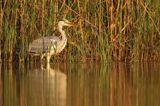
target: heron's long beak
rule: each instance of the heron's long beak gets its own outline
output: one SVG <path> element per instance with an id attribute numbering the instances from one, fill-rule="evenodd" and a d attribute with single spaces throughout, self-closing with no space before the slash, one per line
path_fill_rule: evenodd
<path id="1" fill-rule="evenodd" d="M 70 27 L 74 25 L 70 22 L 65 22 L 65 25 Z"/>
<path id="2" fill-rule="evenodd" d="M 74 24 L 64 18 L 63 19 L 64 23 L 65 21 L 65 26 L 72 27 L 70 26 L 74 26 L 72 25 Z"/>

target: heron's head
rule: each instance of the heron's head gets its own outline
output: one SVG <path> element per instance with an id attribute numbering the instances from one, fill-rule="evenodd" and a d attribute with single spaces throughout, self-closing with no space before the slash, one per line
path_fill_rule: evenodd
<path id="1" fill-rule="evenodd" d="M 64 26 L 72 26 L 72 23 L 65 19 L 63 19 L 63 20 L 58 22 L 58 27 L 61 28 Z"/>

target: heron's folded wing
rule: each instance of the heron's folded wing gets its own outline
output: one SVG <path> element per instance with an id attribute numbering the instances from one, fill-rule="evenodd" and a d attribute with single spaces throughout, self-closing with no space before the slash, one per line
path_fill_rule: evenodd
<path id="1" fill-rule="evenodd" d="M 60 40 L 58 37 L 54 36 L 48 36 L 50 37 L 45 37 L 37 39 L 32 42 L 30 46 L 29 52 L 32 53 L 40 54 L 48 51 L 49 47 L 50 47 Z"/>

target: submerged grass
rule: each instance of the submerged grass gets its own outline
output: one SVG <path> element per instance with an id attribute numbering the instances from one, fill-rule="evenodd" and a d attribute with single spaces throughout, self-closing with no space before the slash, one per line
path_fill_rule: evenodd
<path id="1" fill-rule="evenodd" d="M 146 61 L 151 60 L 158 61 L 160 56 L 160 1 L 158 0 L 154 1 L 150 0 L 138 0 L 134 1 L 128 0 L 118 0 L 113 2 L 112 0 L 61 0 L 63 1 L 55 0 L 39 0 L 41 1 L 33 0 L 1 0 L 0 5 L 0 61 L 1 59 L 12 61 L 16 60 L 23 61 L 28 57 L 28 52 L 27 54 L 29 44 L 35 39 L 39 37 L 46 36 L 50 36 L 56 29 L 55 27 L 57 22 L 64 17 L 65 17 L 69 20 L 77 21 L 76 26 L 66 31 L 68 35 L 68 45 L 61 55 L 55 56 L 54 59 L 59 60 L 83 61 L 86 60 L 105 60 L 128 61 Z"/>

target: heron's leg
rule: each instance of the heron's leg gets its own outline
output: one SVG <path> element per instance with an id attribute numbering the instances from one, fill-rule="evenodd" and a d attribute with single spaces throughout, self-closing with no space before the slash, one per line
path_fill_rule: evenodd
<path id="1" fill-rule="evenodd" d="M 50 63 L 47 63 L 47 64 L 46 68 L 48 72 L 50 69 Z"/>
<path id="2" fill-rule="evenodd" d="M 46 58 L 47 58 L 47 64 L 50 63 L 50 57 L 51 57 L 49 53 Z"/>
<path id="3" fill-rule="evenodd" d="M 40 59 L 41 63 L 43 63 L 43 59 L 46 55 L 47 58 L 47 54 L 43 53 L 45 54 L 42 54 L 40 58 L 42 59 Z"/>
<path id="4" fill-rule="evenodd" d="M 42 54 L 41 57 L 41 61 L 42 61 L 45 55 L 46 54 Z"/>

